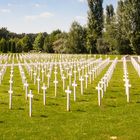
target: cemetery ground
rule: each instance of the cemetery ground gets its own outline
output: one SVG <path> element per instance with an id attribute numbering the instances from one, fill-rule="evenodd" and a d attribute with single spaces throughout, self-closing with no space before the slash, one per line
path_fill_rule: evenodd
<path id="1" fill-rule="evenodd" d="M 70 96 L 70 109 L 69 113 L 66 109 L 66 94 L 63 88 L 62 82 L 59 69 L 58 70 L 57 80 L 59 81 L 57 89 L 57 95 L 55 98 L 54 93 L 55 92 L 53 83 L 54 77 L 53 73 L 50 82 L 50 86 L 47 90 L 46 95 L 46 106 L 43 105 L 43 91 L 37 92 L 37 85 L 35 85 L 31 79 L 25 67 L 26 66 L 22 66 L 29 84 L 29 89 L 31 89 L 33 94 L 32 105 L 32 117 L 29 117 L 29 100 L 25 100 L 25 90 L 23 90 L 23 85 L 22 80 L 18 66 L 14 66 L 13 81 L 12 108 L 13 109 L 9 109 L 9 93 L 8 95 L 9 86 L 10 72 L 11 68 L 8 66 L 4 75 L 2 82 L 0 86 L 0 139 L 9 140 L 29 139 L 38 140 L 42 139 L 43 140 L 47 139 L 50 140 L 106 140 L 111 139 L 112 136 L 117 137 L 118 140 L 139 140 L 140 138 L 140 82 L 140 78 L 137 72 L 130 61 L 127 62 L 127 66 L 129 75 L 130 82 L 132 86 L 130 89 L 130 101 L 131 102 L 127 103 L 126 99 L 124 83 L 123 78 L 123 62 L 119 60 L 115 68 L 113 74 L 103 98 L 101 101 L 101 107 L 98 106 L 98 96 L 96 88 L 97 84 L 104 75 L 112 63 L 110 62 L 94 80 L 90 85 L 89 81 L 87 90 L 84 85 L 84 93 L 85 94 L 81 95 L 80 90 L 80 83 L 77 79 L 77 85 L 76 89 L 77 97 L 76 102 L 73 101 L 73 93 Z M 17 63 L 17 59 L 14 57 L 14 63 Z M 112 61 L 117 56 L 112 56 Z M 102 56 L 104 60 L 106 56 Z M 118 56 L 120 60 L 122 56 Z M 69 88 L 73 91 L 72 87 Z"/>

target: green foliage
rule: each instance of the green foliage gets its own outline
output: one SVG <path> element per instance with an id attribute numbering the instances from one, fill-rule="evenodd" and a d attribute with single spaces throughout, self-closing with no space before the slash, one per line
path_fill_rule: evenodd
<path id="1" fill-rule="evenodd" d="M 43 50 L 44 38 L 43 34 L 41 33 L 39 33 L 35 39 L 34 44 L 34 49 L 37 51 L 42 51 Z"/>
<path id="2" fill-rule="evenodd" d="M 86 39 L 85 41 L 86 36 L 86 32 L 84 28 L 77 22 L 76 21 L 72 23 L 68 37 L 67 44 L 67 48 L 66 52 L 69 53 L 82 53 L 86 52 Z"/>
<path id="3" fill-rule="evenodd" d="M 50 36 L 46 36 L 45 40 L 44 41 L 43 50 L 48 53 L 52 53 L 53 51 L 53 42 L 51 37 Z"/>
<path id="4" fill-rule="evenodd" d="M 0 41 L 0 51 L 4 53 L 7 53 L 8 49 L 7 47 L 7 43 L 5 39 L 3 37 Z"/>
<path id="5" fill-rule="evenodd" d="M 23 49 L 24 52 L 28 52 L 28 51 L 32 50 L 32 45 L 30 39 L 28 35 L 24 36 L 21 41 L 21 42 Z"/>
<path id="6" fill-rule="evenodd" d="M 102 6 L 103 0 L 88 0 L 88 5 L 89 9 L 88 14 L 88 21 L 87 36 L 87 49 L 89 53 L 97 53 L 96 46 L 97 46 L 96 42 L 97 44 L 97 39 L 98 39 L 102 37 L 103 23 L 103 8 Z"/>
<path id="7" fill-rule="evenodd" d="M 140 31 L 140 23 L 139 25 L 140 18 L 139 13 L 140 15 L 140 1 L 136 0 L 133 0 L 133 3 L 132 0 L 124 0 L 124 2 L 120 1 L 118 6 L 118 16 L 122 17 L 121 18 L 121 30 L 126 39 L 127 40 L 129 41 L 129 45 L 131 48 L 131 49 L 133 52 L 134 53 L 140 54 L 140 48 L 139 44 L 140 36 L 139 37 Z"/>
<path id="8" fill-rule="evenodd" d="M 98 39 L 97 42 L 97 50 L 99 54 L 105 54 L 109 53 L 109 45 L 106 41 L 105 43 L 105 40 L 101 38 L 102 39 Z"/>

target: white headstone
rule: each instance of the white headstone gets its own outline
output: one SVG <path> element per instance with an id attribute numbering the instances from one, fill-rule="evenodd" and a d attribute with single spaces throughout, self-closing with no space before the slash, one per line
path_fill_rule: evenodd
<path id="1" fill-rule="evenodd" d="M 76 101 L 76 87 L 77 85 L 75 81 L 72 83 L 72 85 L 74 89 L 74 101 Z"/>
<path id="2" fill-rule="evenodd" d="M 81 75 L 81 78 L 79 80 L 81 83 L 81 93 L 83 96 L 83 83 L 84 79 Z"/>
<path id="3" fill-rule="evenodd" d="M 67 95 L 67 111 L 70 111 L 70 99 L 71 89 L 70 91 L 69 87 L 68 85 L 67 90 L 65 90 L 65 91 Z"/>
<path id="4" fill-rule="evenodd" d="M 46 105 L 46 93 L 47 87 L 45 86 L 45 82 L 42 87 L 43 93 L 43 104 Z"/>
<path id="5" fill-rule="evenodd" d="M 58 81 L 56 79 L 53 81 L 55 85 L 55 98 L 57 95 L 57 87 Z"/>
<path id="6" fill-rule="evenodd" d="M 32 99 L 33 97 L 31 89 L 28 95 L 29 99 L 29 115 L 31 118 L 32 114 Z"/>

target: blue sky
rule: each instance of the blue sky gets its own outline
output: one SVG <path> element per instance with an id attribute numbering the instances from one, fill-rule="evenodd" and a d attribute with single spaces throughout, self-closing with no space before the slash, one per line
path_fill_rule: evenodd
<path id="1" fill-rule="evenodd" d="M 49 33 L 59 28 L 63 31 L 69 31 L 70 26 L 71 24 L 74 20 L 78 21 L 81 25 L 85 25 L 86 23 L 87 11 L 88 9 L 86 0 L 0 0 L 0 27 L 7 27 L 10 31 L 18 33 L 28 33 L 47 32 Z M 104 0 L 104 7 L 108 4 L 113 4 L 115 8 L 117 5 L 117 0 Z"/>

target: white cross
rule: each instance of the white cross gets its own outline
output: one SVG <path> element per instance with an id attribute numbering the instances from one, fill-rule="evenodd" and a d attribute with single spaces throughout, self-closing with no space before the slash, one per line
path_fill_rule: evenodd
<path id="1" fill-rule="evenodd" d="M 129 96 L 129 88 L 132 86 L 129 84 L 129 80 L 126 80 L 125 85 L 124 85 L 126 89 L 127 101 L 128 103 L 130 99 Z"/>
<path id="2" fill-rule="evenodd" d="M 49 73 L 47 74 L 48 80 L 48 88 L 50 84 L 49 85 L 50 81 L 50 74 Z"/>
<path id="3" fill-rule="evenodd" d="M 101 103 L 101 97 L 100 92 L 102 89 L 98 83 L 98 86 L 96 88 L 98 91 L 98 104 L 100 107 Z"/>
<path id="4" fill-rule="evenodd" d="M 71 72 L 67 75 L 69 75 L 69 86 L 71 86 L 71 81 L 72 73 Z"/>
<path id="5" fill-rule="evenodd" d="M 42 72 L 42 82 L 44 82 L 44 72 L 45 72 L 43 68 L 41 72 Z"/>
<path id="6" fill-rule="evenodd" d="M 34 86 L 36 83 L 36 75 L 37 75 L 34 71 L 33 76 L 34 74 Z"/>
<path id="7" fill-rule="evenodd" d="M 75 81 L 72 83 L 72 85 L 74 89 L 74 101 L 76 101 L 76 87 L 77 85 Z"/>
<path id="8" fill-rule="evenodd" d="M 24 82 L 25 90 L 25 98 L 27 101 L 28 89 L 29 84 L 27 82 L 27 79 L 25 83 Z"/>
<path id="9" fill-rule="evenodd" d="M 101 89 L 101 93 L 102 93 L 101 97 L 103 98 L 104 94 L 104 88 L 103 90 L 104 86 L 104 82 L 102 81 L 99 82 L 99 83 L 101 86 L 100 85 Z"/>
<path id="10" fill-rule="evenodd" d="M 46 93 L 47 87 L 45 86 L 45 82 L 42 87 L 43 93 L 43 102 L 45 106 L 46 104 Z"/>
<path id="11" fill-rule="evenodd" d="M 39 95 L 40 87 L 40 80 L 39 75 L 37 79 L 38 83 L 38 93 Z"/>
<path id="12" fill-rule="evenodd" d="M 88 81 L 88 75 L 87 74 L 85 75 L 86 81 L 86 87 L 87 89 Z"/>
<path id="13" fill-rule="evenodd" d="M 76 70 L 72 71 L 74 72 L 74 80 L 76 80 L 76 75 L 77 71 Z"/>
<path id="14" fill-rule="evenodd" d="M 70 111 L 70 99 L 71 89 L 70 91 L 69 87 L 68 85 L 67 90 L 65 90 L 65 91 L 67 95 L 67 111 Z"/>
<path id="15" fill-rule="evenodd" d="M 29 99 L 29 115 L 31 118 L 32 114 L 32 99 L 33 97 L 31 89 L 28 95 Z"/>
<path id="16" fill-rule="evenodd" d="M 32 75 L 33 69 L 30 69 L 30 73 L 31 79 L 32 81 Z"/>
<path id="17" fill-rule="evenodd" d="M 58 72 L 56 71 L 54 72 L 55 76 L 55 79 L 57 79 L 56 76 Z"/>
<path id="18" fill-rule="evenodd" d="M 92 75 L 92 72 L 90 71 L 89 73 L 90 77 L 89 75 L 90 79 L 90 85 L 91 83 L 92 79 L 91 81 L 92 77 L 91 79 Z"/>
<path id="19" fill-rule="evenodd" d="M 66 78 L 63 74 L 62 78 L 63 82 L 63 91 L 65 88 L 65 80 Z"/>
<path id="20" fill-rule="evenodd" d="M 12 90 L 12 86 L 13 82 L 10 78 L 9 82 L 10 84 L 10 90 Z"/>
<path id="21" fill-rule="evenodd" d="M 84 79 L 82 77 L 81 75 L 81 78 L 78 80 L 81 81 L 81 93 L 83 96 L 83 83 Z"/>
<path id="22" fill-rule="evenodd" d="M 57 87 L 58 81 L 56 79 L 52 82 L 55 84 L 55 98 L 57 94 Z"/>
<path id="23" fill-rule="evenodd" d="M 12 109 L 12 95 L 13 91 L 11 89 L 8 91 L 9 95 L 9 109 Z"/>

